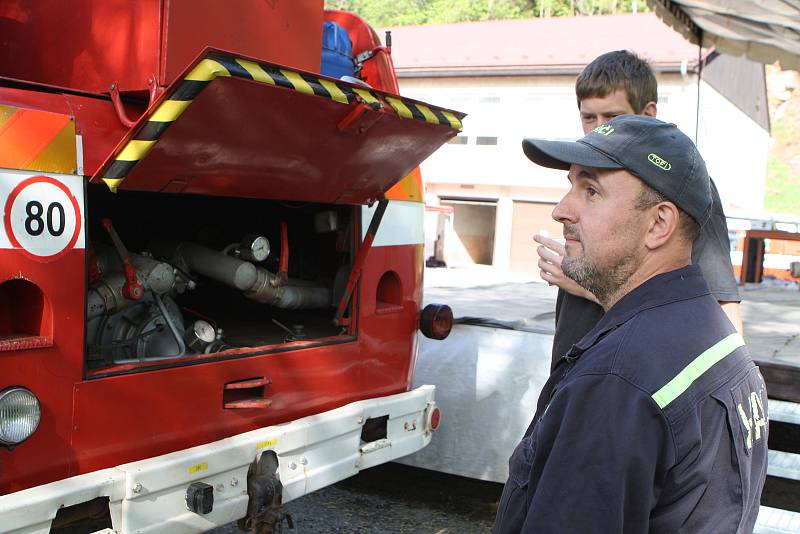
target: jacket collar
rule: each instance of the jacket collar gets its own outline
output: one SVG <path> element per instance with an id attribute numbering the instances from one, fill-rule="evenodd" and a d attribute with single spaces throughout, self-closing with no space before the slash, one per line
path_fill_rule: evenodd
<path id="1" fill-rule="evenodd" d="M 634 289 L 617 302 L 587 334 L 566 353 L 566 358 L 573 361 L 605 335 L 631 319 L 642 311 L 678 301 L 711 294 L 699 268 L 696 264 L 684 267 L 652 277 Z"/>

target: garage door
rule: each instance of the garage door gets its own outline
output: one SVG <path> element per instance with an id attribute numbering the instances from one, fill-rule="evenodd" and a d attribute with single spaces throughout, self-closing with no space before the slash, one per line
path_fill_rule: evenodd
<path id="1" fill-rule="evenodd" d="M 453 225 L 454 235 L 449 235 L 445 238 L 446 244 L 446 260 L 448 264 L 455 266 L 477 264 L 491 265 L 493 261 L 494 238 L 497 206 L 495 201 L 448 199 L 442 199 L 442 206 L 453 206 Z"/>

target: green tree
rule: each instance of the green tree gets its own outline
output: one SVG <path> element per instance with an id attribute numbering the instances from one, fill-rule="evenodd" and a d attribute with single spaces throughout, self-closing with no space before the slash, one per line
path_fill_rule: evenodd
<path id="1" fill-rule="evenodd" d="M 636 4 L 639 10 L 646 10 L 645 0 L 398 0 L 390 3 L 385 0 L 325 0 L 326 7 L 332 9 L 341 9 L 357 13 L 375 27 L 452 23 L 458 22 L 560 16 L 609 14 L 631 12 Z"/>

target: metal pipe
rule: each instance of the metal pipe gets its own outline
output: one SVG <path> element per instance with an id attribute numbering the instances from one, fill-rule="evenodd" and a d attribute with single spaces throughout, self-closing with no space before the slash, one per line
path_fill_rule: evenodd
<path id="1" fill-rule="evenodd" d="M 278 276 L 281 282 L 285 283 L 288 279 L 289 257 L 288 228 L 288 224 L 284 221 L 280 223 L 280 241 L 281 247 L 280 251 L 279 268 Z"/>
<path id="2" fill-rule="evenodd" d="M 175 284 L 175 274 L 172 266 L 166 263 L 147 256 L 132 253 L 128 256 L 136 272 L 137 278 L 145 290 L 150 290 L 160 294 L 164 294 L 172 290 Z M 124 266 L 119 256 L 113 248 L 98 245 L 95 249 L 96 260 L 103 280 L 115 273 L 123 273 Z"/>
<path id="3" fill-rule="evenodd" d="M 282 285 L 278 276 L 262 268 L 257 268 L 258 274 L 258 281 L 251 289 L 245 292 L 246 297 L 256 301 L 284 309 L 310 309 L 331 307 L 332 293 L 330 288 L 319 286 Z"/>
<path id="4" fill-rule="evenodd" d="M 185 242 L 156 241 L 151 244 L 151 249 L 155 255 L 178 265 L 184 264 L 192 271 L 197 272 L 224 284 L 242 290 L 247 298 L 280 308 L 293 309 L 325 308 L 331 306 L 332 292 L 330 288 L 316 285 L 306 286 L 299 282 L 296 286 L 290 282 L 284 284 L 280 276 L 245 261 L 228 256 L 218 251 L 196 244 Z"/>
<path id="5" fill-rule="evenodd" d="M 131 301 L 125 298 L 122 293 L 122 288 L 125 283 L 125 279 L 121 273 L 113 273 L 104 277 L 93 285 L 87 294 L 87 320 L 99 317 L 105 314 L 113 314 L 125 308 Z"/>
<path id="6" fill-rule="evenodd" d="M 250 289 L 256 284 L 258 277 L 256 267 L 252 264 L 232 257 L 210 248 L 192 243 L 186 242 L 156 241 L 151 243 L 150 247 L 154 254 L 180 266 L 183 262 L 191 271 L 196 272 L 229 286 L 245 291 Z"/>
<path id="7" fill-rule="evenodd" d="M 172 321 L 166 308 L 160 296 L 154 293 L 153 297 L 164 320 L 167 324 L 169 329 L 178 345 L 179 352 L 172 356 L 179 357 L 185 355 L 186 351 L 186 347 L 183 338 L 183 333 L 179 332 L 177 328 Z"/>
<path id="8" fill-rule="evenodd" d="M 332 293 L 330 289 L 325 287 L 303 287 L 289 285 L 280 287 L 281 291 L 280 299 L 276 306 L 285 309 L 313 309 L 326 308 L 331 306 Z"/>

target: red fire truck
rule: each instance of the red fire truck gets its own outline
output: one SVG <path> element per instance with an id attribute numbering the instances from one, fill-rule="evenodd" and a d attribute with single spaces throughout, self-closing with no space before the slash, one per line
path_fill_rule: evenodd
<path id="1" fill-rule="evenodd" d="M 34 533 L 103 530 L 149 533 L 199 532 L 238 519 L 242 528 L 272 533 L 285 519 L 281 504 L 371 467 L 416 451 L 428 443 L 440 417 L 431 385 L 410 390 L 418 329 L 433 337 L 446 337 L 452 317 L 447 306 L 421 309 L 424 209 L 418 164 L 460 130 L 463 114 L 399 97 L 388 44 L 354 14 L 323 10 L 322 0 L 1 0 L 0 15 L 0 206 L 0 531 Z M 352 76 L 320 75 L 323 26 L 350 47 Z"/>

